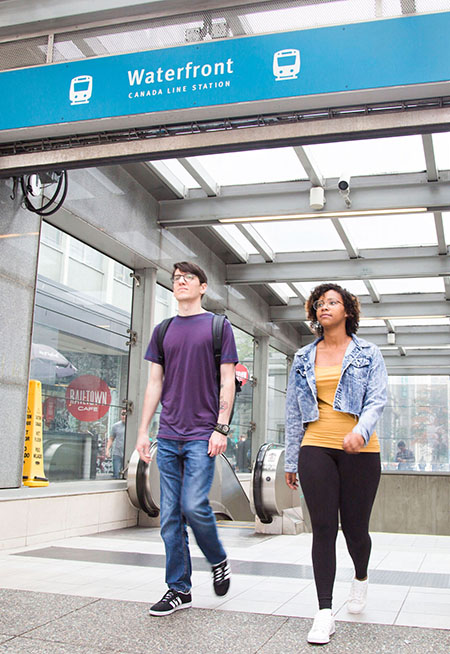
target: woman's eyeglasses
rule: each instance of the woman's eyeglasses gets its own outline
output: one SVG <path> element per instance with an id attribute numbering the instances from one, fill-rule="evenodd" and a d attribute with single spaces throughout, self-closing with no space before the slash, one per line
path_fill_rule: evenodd
<path id="1" fill-rule="evenodd" d="M 338 300 L 332 299 L 330 300 L 324 301 L 320 300 L 316 300 L 312 305 L 315 310 L 321 309 L 326 306 L 330 308 L 332 308 L 338 305 L 338 304 L 342 304 L 344 303 Z"/>

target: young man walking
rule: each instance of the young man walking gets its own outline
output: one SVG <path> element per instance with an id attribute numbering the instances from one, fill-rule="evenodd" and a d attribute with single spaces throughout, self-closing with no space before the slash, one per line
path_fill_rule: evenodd
<path id="1" fill-rule="evenodd" d="M 161 499 L 160 505 L 161 531 L 166 553 L 166 581 L 169 590 L 149 611 L 152 616 L 168 615 L 176 610 L 191 607 L 191 561 L 188 542 L 187 524 L 191 527 L 200 548 L 212 567 L 214 589 L 217 595 L 226 595 L 230 584 L 230 571 L 226 553 L 218 536 L 216 522 L 208 498 L 214 474 L 215 458 L 226 450 L 229 418 L 235 394 L 235 365 L 238 360 L 232 328 L 228 321 L 224 322 L 220 371 L 220 394 L 213 349 L 212 326 L 213 314 L 205 311 L 200 304 L 207 287 L 207 276 L 200 267 L 190 262 L 174 263 L 172 278 L 174 296 L 178 302 L 178 314 L 169 325 L 163 341 L 164 364 L 159 363 L 158 325 L 154 330 L 145 358 L 152 362 L 149 381 L 145 395 L 136 448 L 142 460 L 149 462 L 150 443 L 147 429 L 160 401 L 162 406 L 158 436 L 157 462 L 160 473 Z"/>

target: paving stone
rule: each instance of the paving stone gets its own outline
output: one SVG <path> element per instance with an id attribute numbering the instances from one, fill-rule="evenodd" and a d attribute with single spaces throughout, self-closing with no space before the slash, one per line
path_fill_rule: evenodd
<path id="1" fill-rule="evenodd" d="M 82 607 L 97 602 L 96 598 L 77 597 L 50 593 L 39 593 L 21 590 L 9 589 L 0 589 L 0 633 L 13 636 L 21 635 L 37 627 Z"/>
<path id="2" fill-rule="evenodd" d="M 7 642 L 0 645 L 0 654 L 120 654 L 119 650 L 94 649 L 91 647 L 79 647 L 69 644 L 65 644 L 58 642 L 51 642 L 18 637 L 13 637 Z"/>
<path id="3" fill-rule="evenodd" d="M 336 632 L 325 649 L 326 654 L 355 654 L 355 652 L 362 654 L 450 654 L 450 631 L 444 630 L 344 622 L 337 622 L 336 627 Z M 312 624 L 312 620 L 290 618 L 260 650 L 257 654 L 300 654 L 319 649 L 324 646 L 312 646 L 306 642 L 307 634 Z"/>
<path id="4" fill-rule="evenodd" d="M 171 615 L 163 617 L 149 617 L 147 611 L 147 607 L 143 603 L 101 600 L 88 606 L 34 630 L 32 634 L 33 638 L 50 641 L 55 640 L 76 645 L 81 647 L 90 645 L 103 650 L 117 649 L 123 654 L 157 654 L 181 651 L 185 654 L 254 654 L 285 622 L 287 618 L 267 615 L 192 609 L 178 611 Z"/>

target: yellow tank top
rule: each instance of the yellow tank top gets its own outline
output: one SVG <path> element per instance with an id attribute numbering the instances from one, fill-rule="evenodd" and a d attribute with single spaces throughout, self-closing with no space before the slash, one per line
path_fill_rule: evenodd
<path id="1" fill-rule="evenodd" d="M 346 434 L 353 430 L 358 421 L 357 417 L 350 414 L 333 410 L 333 403 L 341 372 L 342 365 L 335 366 L 315 366 L 315 372 L 319 413 L 319 419 L 308 424 L 301 445 L 311 445 L 336 449 L 343 449 L 343 440 Z M 375 431 L 371 436 L 367 446 L 363 448 L 360 452 L 380 452 L 379 442 Z"/>

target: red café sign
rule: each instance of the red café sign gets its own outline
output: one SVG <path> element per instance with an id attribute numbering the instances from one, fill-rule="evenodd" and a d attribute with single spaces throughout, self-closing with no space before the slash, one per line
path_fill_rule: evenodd
<path id="1" fill-rule="evenodd" d="M 248 382 L 249 378 L 249 370 L 242 364 L 238 363 L 235 368 L 235 373 L 237 378 L 242 382 L 242 386 L 243 386 Z"/>
<path id="2" fill-rule="evenodd" d="M 66 406 L 69 412 L 76 418 L 81 421 L 89 422 L 98 420 L 105 416 L 110 407 L 111 401 L 111 392 L 106 382 L 97 376 L 91 375 L 82 375 L 73 380 L 66 389 Z"/>

